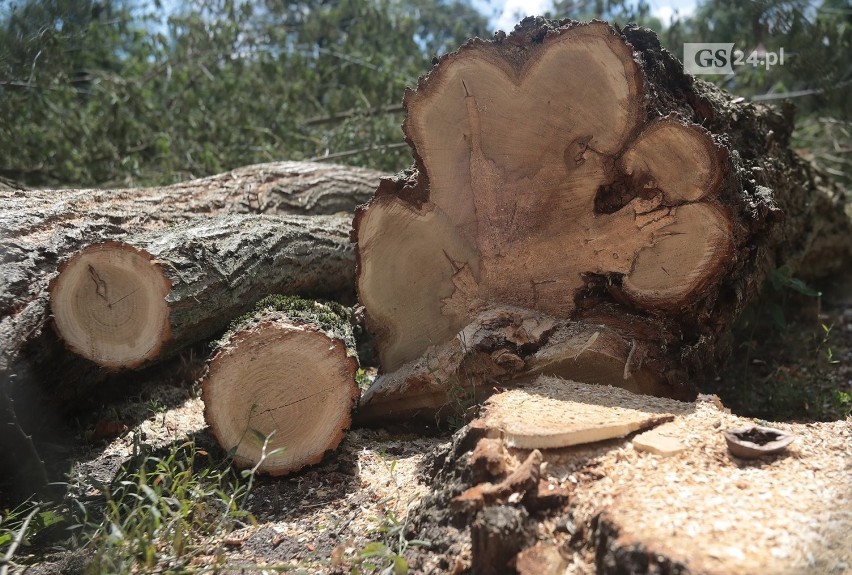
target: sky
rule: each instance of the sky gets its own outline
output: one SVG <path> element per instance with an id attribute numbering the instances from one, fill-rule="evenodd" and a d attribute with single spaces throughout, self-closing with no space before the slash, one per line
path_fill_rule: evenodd
<path id="1" fill-rule="evenodd" d="M 551 9 L 553 5 L 553 0 L 473 0 L 473 5 L 489 16 L 491 26 L 495 29 L 501 29 L 509 32 L 523 17 L 531 15 L 540 15 Z M 652 14 L 660 19 L 664 24 L 668 24 L 676 13 L 682 16 L 690 15 L 695 9 L 696 0 L 649 0 Z"/>

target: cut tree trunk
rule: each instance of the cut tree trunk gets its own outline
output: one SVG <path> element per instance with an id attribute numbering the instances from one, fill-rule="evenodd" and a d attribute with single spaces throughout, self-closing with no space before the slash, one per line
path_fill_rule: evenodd
<path id="1" fill-rule="evenodd" d="M 51 307 L 57 331 L 70 350 L 109 370 L 136 368 L 169 356 L 191 344 L 208 338 L 225 328 L 232 319 L 250 309 L 261 297 L 275 292 L 326 297 L 350 302 L 354 300 L 354 255 L 349 239 L 350 219 L 343 216 L 285 216 L 229 215 L 209 218 L 124 238 L 90 244 L 65 262 L 50 287 Z"/>
<path id="2" fill-rule="evenodd" d="M 725 348 L 720 342 L 741 310 L 756 298 L 767 274 L 785 261 L 796 269 L 828 272 L 850 259 L 849 222 L 835 189 L 816 186 L 817 176 L 788 147 L 793 117 L 768 107 L 738 102 L 713 86 L 692 79 L 647 29 L 629 28 L 620 33 L 601 21 L 585 24 L 528 18 L 507 38 L 489 42 L 476 39 L 442 58 L 405 98 L 405 133 L 417 161 L 414 169 L 380 185 L 372 201 L 357 212 L 358 289 L 384 372 L 363 400 L 371 418 L 435 411 L 435 393 L 417 396 L 426 372 L 433 387 L 487 388 L 528 372 L 554 373 L 590 382 L 575 373 L 598 373 L 594 381 L 661 395 L 688 397 L 695 394 L 694 378 L 715 366 Z M 471 333 L 483 334 L 482 314 L 509 306 L 524 311 L 540 327 L 548 315 L 554 328 L 541 330 L 533 344 L 516 341 L 524 323 L 523 311 L 487 329 L 513 332 L 470 342 Z M 549 338 L 555 327 L 576 334 L 572 362 L 556 361 L 540 370 L 536 357 L 556 354 Z M 483 348 L 502 370 L 487 369 L 470 378 L 469 362 L 448 360 L 448 347 L 481 357 Z M 601 348 L 608 368 L 600 372 Z"/>
<path id="3" fill-rule="evenodd" d="M 352 412 L 357 404 L 360 393 L 355 378 L 358 367 L 351 326 L 344 308 L 336 304 L 322 303 L 291 297 L 270 297 L 260 302 L 255 312 L 236 322 L 234 327 L 220 342 L 202 384 L 202 396 L 205 406 L 205 418 L 221 447 L 233 456 L 234 465 L 273 475 L 284 475 L 320 461 L 325 453 L 336 448 L 350 425 Z"/>
<path id="4" fill-rule="evenodd" d="M 220 175 L 159 188 L 101 190 L 24 190 L 0 189 L 0 341 L 0 378 L 23 372 L 14 367 L 23 348 L 42 332 L 48 315 L 47 285 L 63 259 L 94 240 L 120 239 L 130 233 L 158 229 L 204 216 L 232 213 L 295 214 L 320 214 L 349 213 L 368 198 L 382 174 L 370 170 L 340 166 L 299 162 L 280 162 L 246 167 Z M 48 342 L 37 342 L 33 347 L 44 347 Z"/>

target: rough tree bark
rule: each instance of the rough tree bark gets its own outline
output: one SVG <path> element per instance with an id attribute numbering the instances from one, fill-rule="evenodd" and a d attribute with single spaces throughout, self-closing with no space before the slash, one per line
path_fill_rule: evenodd
<path id="1" fill-rule="evenodd" d="M 200 217 L 228 213 L 303 214 L 317 215 L 351 211 L 368 198 L 381 174 L 371 170 L 331 165 L 296 162 L 280 162 L 246 167 L 225 174 L 159 188 L 100 190 L 24 190 L 0 189 L 0 351 L 0 373 L 15 372 L 12 366 L 22 347 L 42 332 L 47 316 L 47 285 L 63 259 L 94 239 L 120 239 L 130 233 L 161 228 Z"/>
<path id="2" fill-rule="evenodd" d="M 110 241 L 91 243 L 64 263 L 50 287 L 51 307 L 57 332 L 71 351 L 111 370 L 136 368 L 169 356 L 190 344 L 207 339 L 226 327 L 233 318 L 249 310 L 263 296 L 274 293 L 309 295 L 352 302 L 354 298 L 354 254 L 349 240 L 350 220 L 349 216 L 296 216 L 230 215 L 204 219 Z"/>
<path id="3" fill-rule="evenodd" d="M 337 447 L 351 423 L 351 413 L 357 404 L 360 394 L 355 378 L 358 365 L 352 328 L 345 308 L 336 303 L 321 303 L 294 297 L 273 296 L 260 301 L 255 312 L 234 322 L 234 327 L 220 342 L 202 384 L 202 396 L 205 406 L 205 418 L 218 442 L 228 453 L 233 453 L 235 465 L 274 475 L 285 475 L 320 461 L 325 453 Z"/>
<path id="4" fill-rule="evenodd" d="M 0 478 L 0 491 L 17 491 L 23 498 L 44 485 L 44 470 L 27 435 L 47 433 L 56 426 L 49 414 L 59 407 L 63 410 L 78 403 L 79 397 L 56 391 L 77 381 L 104 378 L 104 372 L 73 356 L 46 325 L 50 315 L 48 285 L 64 259 L 94 240 L 121 240 L 134 233 L 156 230 L 201 217 L 240 213 L 287 214 L 320 214 L 349 213 L 370 196 L 381 174 L 371 170 L 295 161 L 245 167 L 225 174 L 159 188 L 112 190 L 22 190 L 0 185 L 0 389 L 5 408 L 0 425 L 9 426 L 11 432 L 0 434 L 4 452 L 33 453 L 33 458 L 10 467 Z M 50 390 L 51 404 L 46 406 L 43 390 Z"/>
<path id="5" fill-rule="evenodd" d="M 414 169 L 382 183 L 370 203 L 356 213 L 359 293 L 384 371 L 362 402 L 372 417 L 407 416 L 419 409 L 434 411 L 435 393 L 421 394 L 425 371 L 439 388 L 470 387 L 468 363 L 447 356 L 462 349 L 468 356 L 488 356 L 498 367 L 475 379 L 481 388 L 526 375 L 542 356 L 556 357 L 550 337 L 557 328 L 587 335 L 543 371 L 583 381 L 604 356 L 611 365 L 600 382 L 683 399 L 695 395 L 694 378 L 716 365 L 723 338 L 742 309 L 757 296 L 767 274 L 783 261 L 800 269 L 831 270 L 850 257 L 849 222 L 833 189 L 817 187 L 817 176 L 788 147 L 793 118 L 788 111 L 739 102 L 713 86 L 684 75 L 681 64 L 660 46 L 652 31 L 631 27 L 619 32 L 604 23 L 555 22 L 529 18 L 507 37 L 490 42 L 476 39 L 442 58 L 405 98 L 405 134 L 417 160 Z M 542 326 L 542 316 L 552 316 L 552 326 L 529 337 L 522 312 L 498 320 L 487 313 L 508 306 L 528 311 L 532 325 Z"/>

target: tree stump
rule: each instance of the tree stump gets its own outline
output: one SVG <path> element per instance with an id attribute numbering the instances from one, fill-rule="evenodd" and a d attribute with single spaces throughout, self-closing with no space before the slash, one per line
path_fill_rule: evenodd
<path id="1" fill-rule="evenodd" d="M 546 574 L 567 572 L 612 574 L 635 573 L 724 573 L 739 574 L 788 572 L 822 574 L 851 563 L 852 549 L 848 544 L 852 516 L 849 512 L 848 447 L 852 434 L 848 421 L 777 424 L 786 434 L 797 436 L 786 454 L 765 454 L 761 462 L 742 459 L 728 449 L 723 430 L 751 425 L 754 421 L 731 414 L 715 396 L 702 396 L 693 404 L 633 393 L 622 389 L 542 377 L 527 386 L 492 395 L 474 420 L 454 434 L 451 441 L 428 457 L 424 467 L 430 489 L 409 516 L 410 532 L 433 543 L 427 554 L 409 550 L 411 570 L 442 563 L 448 573 L 459 557 L 458 571 Z M 638 439 L 655 432 L 682 443 L 676 452 L 659 452 L 638 448 Z M 533 536 L 524 543 L 525 527 L 533 527 Z M 638 435 L 630 431 L 648 426 L 653 429 Z"/>
<path id="2" fill-rule="evenodd" d="M 459 362 L 445 361 L 441 346 L 456 340 L 463 349 L 477 348 L 465 335 L 481 330 L 483 313 L 508 307 L 525 310 L 536 326 L 548 315 L 555 325 L 587 334 L 585 348 L 571 361 L 551 362 L 552 373 L 583 381 L 605 354 L 612 365 L 600 382 L 683 399 L 695 395 L 694 377 L 715 365 L 724 348 L 720 341 L 744 306 L 755 298 L 766 275 L 783 261 L 802 263 L 809 246 L 819 245 L 828 269 L 849 257 L 849 222 L 836 200 L 815 188 L 813 172 L 788 148 L 792 119 L 767 107 L 734 102 L 726 93 L 688 77 L 650 31 L 630 27 L 622 33 L 603 23 L 553 22 L 528 17 L 506 38 L 491 42 L 475 39 L 445 57 L 405 95 L 405 134 L 417 160 L 414 169 L 380 185 L 373 199 L 356 214 L 359 296 L 385 372 L 365 397 L 364 406 L 376 418 L 434 410 L 434 395 L 420 403 L 410 392 L 421 389 L 424 369 L 411 371 L 418 361 L 445 389 L 469 378 Z M 490 358 L 511 368 L 492 378 L 475 378 L 484 387 L 528 372 L 541 354 L 553 355 L 550 329 L 539 330 L 534 342 L 524 342 L 523 313 L 491 328 L 514 333 L 496 348 L 501 335 L 486 340 Z M 818 241 L 817 219 L 838 223 L 818 228 L 829 234 Z M 638 386 L 633 374 L 642 374 L 644 383 Z"/>
<path id="3" fill-rule="evenodd" d="M 202 396 L 205 406 L 205 418 L 220 445 L 234 456 L 234 465 L 273 475 L 284 475 L 320 461 L 324 454 L 338 446 L 351 422 L 351 412 L 357 404 L 360 394 L 355 378 L 358 365 L 354 350 L 354 339 L 345 309 L 337 304 L 316 302 L 293 297 L 276 296 L 262 300 L 254 313 L 234 322 L 234 326 L 220 342 L 202 384 Z"/>

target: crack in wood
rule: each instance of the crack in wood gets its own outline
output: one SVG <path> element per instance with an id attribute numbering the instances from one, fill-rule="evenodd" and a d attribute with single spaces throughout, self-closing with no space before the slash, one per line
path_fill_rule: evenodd
<path id="1" fill-rule="evenodd" d="M 325 393 L 329 393 L 330 389 L 324 389 L 304 397 L 276 407 L 266 409 L 257 413 L 260 415 L 283 409 L 312 398 Z"/>
<path id="2" fill-rule="evenodd" d="M 95 285 L 95 294 L 105 301 L 106 301 L 108 306 L 110 306 L 108 297 L 107 296 L 107 287 L 106 282 L 102 279 L 93 266 L 89 263 L 88 268 L 88 273 Z"/>
<path id="3" fill-rule="evenodd" d="M 113 305 L 117 304 L 138 292 L 140 288 L 137 288 L 132 291 L 126 295 L 111 303 L 108 303 L 108 308 L 112 308 Z"/>

